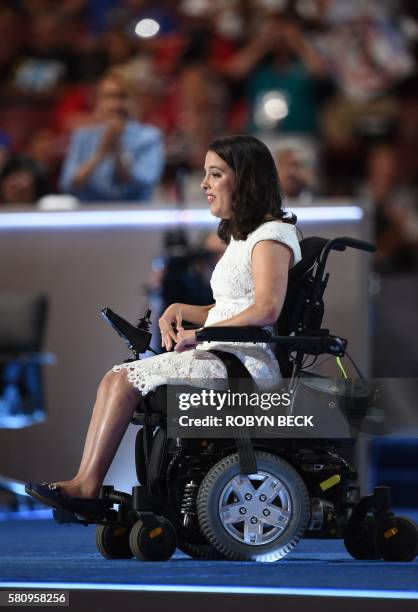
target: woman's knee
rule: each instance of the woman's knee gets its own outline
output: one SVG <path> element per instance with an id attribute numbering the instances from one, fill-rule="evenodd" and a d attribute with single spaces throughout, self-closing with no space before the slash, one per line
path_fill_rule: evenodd
<path id="1" fill-rule="evenodd" d="M 98 389 L 98 394 L 103 394 L 107 396 L 116 394 L 117 395 L 122 395 L 127 399 L 137 400 L 138 392 L 128 380 L 127 376 L 127 372 L 125 368 L 121 368 L 121 370 L 115 371 L 111 370 L 106 373 L 101 382 Z"/>
<path id="2" fill-rule="evenodd" d="M 131 382 L 129 382 L 127 375 L 127 370 L 124 368 L 116 372 L 112 372 L 113 376 L 109 378 L 109 383 L 108 392 L 125 396 L 128 400 L 128 398 L 132 397 L 132 399 L 137 398 L 138 392 L 134 387 Z"/>
<path id="3" fill-rule="evenodd" d="M 112 370 L 109 370 L 103 377 L 99 385 L 98 390 L 98 394 L 103 393 L 107 393 L 109 392 L 118 373 Z"/>

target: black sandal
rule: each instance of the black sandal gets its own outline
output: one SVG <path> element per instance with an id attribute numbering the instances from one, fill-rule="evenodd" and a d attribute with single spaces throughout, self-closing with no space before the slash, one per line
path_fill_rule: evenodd
<path id="1" fill-rule="evenodd" d="M 41 502 L 56 509 L 63 509 L 74 513 L 85 514 L 99 514 L 113 506 L 113 502 L 107 499 L 72 497 L 62 492 L 60 485 L 53 483 L 44 483 L 38 484 L 28 483 L 25 487 L 26 493 Z"/>

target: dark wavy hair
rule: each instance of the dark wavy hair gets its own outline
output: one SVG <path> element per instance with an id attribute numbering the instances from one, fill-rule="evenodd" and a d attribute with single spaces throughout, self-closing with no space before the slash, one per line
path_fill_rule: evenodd
<path id="1" fill-rule="evenodd" d="M 214 152 L 235 172 L 236 183 L 232 196 L 232 209 L 233 213 L 230 219 L 222 219 L 218 228 L 218 235 L 224 242 L 229 243 L 231 236 L 236 240 L 245 240 L 249 234 L 265 221 L 272 220 L 280 220 L 287 223 L 295 224 L 297 220 L 296 216 L 292 214 L 288 215 L 282 208 L 282 199 L 278 174 L 274 160 L 269 150 L 265 144 L 256 138 L 248 135 L 238 135 L 213 140 L 207 149 Z"/>

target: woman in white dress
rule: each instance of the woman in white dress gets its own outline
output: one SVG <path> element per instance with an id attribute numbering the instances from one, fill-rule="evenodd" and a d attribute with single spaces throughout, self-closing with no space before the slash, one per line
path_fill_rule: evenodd
<path id="1" fill-rule="evenodd" d="M 288 218 L 282 208 L 278 175 L 273 158 L 266 146 L 253 136 L 233 136 L 212 142 L 206 154 L 202 184 L 211 214 L 220 219 L 218 234 L 228 245 L 213 273 L 211 282 L 215 303 L 205 306 L 171 304 L 159 319 L 162 345 L 168 352 L 160 355 L 116 366 L 106 374 L 99 385 L 78 473 L 71 480 L 54 483 L 27 484 L 27 492 L 48 505 L 65 508 L 69 499 L 72 508 L 79 497 L 84 507 L 98 496 L 102 483 L 138 403 L 139 395 L 145 395 L 160 385 L 180 380 L 184 383 L 212 387 L 227 378 L 226 369 L 222 361 L 207 349 L 226 350 L 238 356 L 261 388 L 280 381 L 280 370 L 270 346 L 263 343 L 256 344 L 206 342 L 198 344 L 195 330 L 183 330 L 182 321 L 186 320 L 199 326 L 271 326 L 278 318 L 286 295 L 288 272 L 301 258 L 294 217 Z"/>

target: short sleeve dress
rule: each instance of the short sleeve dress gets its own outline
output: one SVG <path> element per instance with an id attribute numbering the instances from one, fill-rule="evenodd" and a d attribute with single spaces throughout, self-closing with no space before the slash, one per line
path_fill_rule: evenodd
<path id="1" fill-rule="evenodd" d="M 265 343 L 255 343 L 219 342 L 212 341 L 198 344 L 195 349 L 179 353 L 174 351 L 136 361 L 114 366 L 113 370 L 118 371 L 126 367 L 128 379 L 144 396 L 161 385 L 182 383 L 205 388 L 224 389 L 227 378 L 226 368 L 221 360 L 208 351 L 214 349 L 233 353 L 240 359 L 261 390 L 270 388 L 280 382 L 281 376 L 279 367 L 271 346 Z M 251 256 L 254 246 L 261 240 L 274 240 L 284 244 L 290 248 L 293 254 L 291 266 L 295 265 L 302 259 L 295 226 L 281 221 L 269 221 L 262 224 L 244 240 L 231 239 L 229 244 L 214 270 L 211 279 L 211 285 L 215 302 L 215 306 L 210 309 L 205 325 L 214 325 L 239 313 L 254 304 L 255 296 L 251 264 Z"/>

